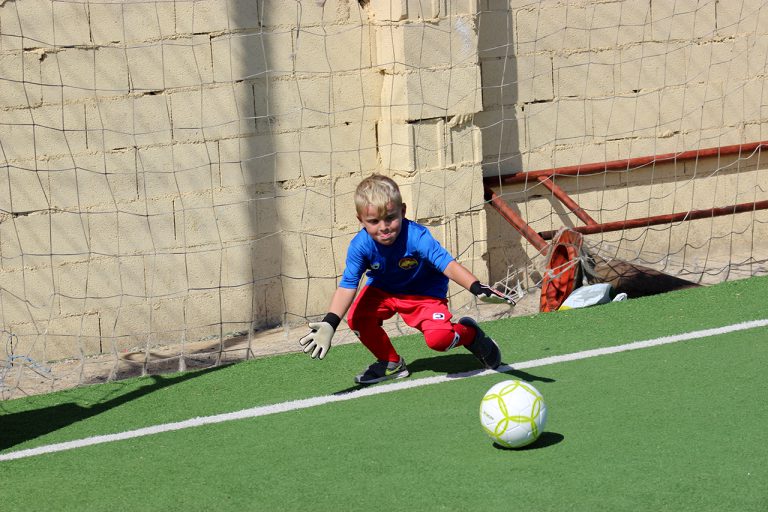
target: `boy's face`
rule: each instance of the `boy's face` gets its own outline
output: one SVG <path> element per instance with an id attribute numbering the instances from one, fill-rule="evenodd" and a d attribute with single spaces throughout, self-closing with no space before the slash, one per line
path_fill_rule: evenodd
<path id="1" fill-rule="evenodd" d="M 405 203 L 397 208 L 391 201 L 387 206 L 385 213 L 380 215 L 376 206 L 368 205 L 363 211 L 358 214 L 358 219 L 363 225 L 369 235 L 377 242 L 383 245 L 390 245 L 394 243 L 400 233 L 402 226 L 402 220 L 405 214 Z"/>

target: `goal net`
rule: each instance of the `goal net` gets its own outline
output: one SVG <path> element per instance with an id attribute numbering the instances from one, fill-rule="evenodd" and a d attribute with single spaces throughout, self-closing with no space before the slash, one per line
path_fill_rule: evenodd
<path id="1" fill-rule="evenodd" d="M 26 0 L 0 2 L 0 369 L 0 399 L 134 375 L 211 366 L 258 355 L 297 349 L 307 321 L 322 316 L 343 270 L 347 243 L 359 228 L 351 195 L 360 179 L 376 171 L 394 177 L 402 187 L 409 217 L 428 226 L 445 247 L 480 278 L 523 296 L 536 296 L 552 234 L 562 227 L 582 230 L 585 248 L 607 268 L 632 268 L 702 284 L 766 273 L 768 180 L 763 156 L 768 46 L 768 10 L 761 1 L 651 0 L 498 0 L 257 0 Z M 451 308 L 479 316 L 509 314 L 511 310 L 484 310 L 467 291 L 451 286 Z M 340 331 L 338 342 L 354 342 L 352 334 Z M 407 330 L 393 319 L 392 333 Z"/>

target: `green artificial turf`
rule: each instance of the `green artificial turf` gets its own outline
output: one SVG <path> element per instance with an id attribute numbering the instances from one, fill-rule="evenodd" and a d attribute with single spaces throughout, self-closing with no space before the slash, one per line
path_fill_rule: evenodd
<path id="1" fill-rule="evenodd" d="M 375 506 L 413 510 L 718 510 L 768 511 L 768 410 L 761 405 L 768 388 L 764 367 L 768 356 L 766 327 L 647 349 L 455 381 L 267 416 L 223 423 L 0 463 L 0 502 L 5 510 L 358 510 Z M 324 361 L 312 361 L 302 353 L 259 359 L 213 370 L 124 381 L 0 403 L 1 453 L 53 443 L 353 389 L 350 377 L 371 361 L 361 345 L 334 347 Z M 482 326 L 500 342 L 507 364 L 768 317 L 763 297 L 768 278 L 751 279 L 592 308 L 490 322 Z M 527 450 L 496 449 L 479 426 L 479 399 L 493 383 L 512 377 L 529 380 L 543 393 L 551 415 L 541 439 Z M 428 350 L 418 335 L 396 340 L 416 379 L 479 368 L 465 350 L 441 355 Z"/>

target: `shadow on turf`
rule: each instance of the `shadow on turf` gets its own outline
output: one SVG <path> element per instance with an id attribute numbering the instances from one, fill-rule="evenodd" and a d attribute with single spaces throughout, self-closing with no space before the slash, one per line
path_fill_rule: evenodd
<path id="1" fill-rule="evenodd" d="M 510 448 L 502 446 L 496 443 L 492 443 L 494 447 L 500 450 L 513 451 L 526 451 L 544 448 L 558 444 L 564 440 L 564 435 L 557 433 L 544 431 L 536 441 L 529 445 L 518 448 Z"/>
<path id="2" fill-rule="evenodd" d="M 478 361 L 472 354 L 449 354 L 447 355 L 438 355 L 433 357 L 418 359 L 412 362 L 407 365 L 412 375 L 421 372 L 428 371 L 447 374 L 448 376 L 455 375 L 458 377 L 468 377 L 475 373 L 480 373 L 486 370 L 483 368 L 478 368 Z M 555 380 L 550 378 L 536 375 L 520 370 L 514 368 L 498 373 L 502 373 L 514 378 L 530 382 L 555 382 Z M 333 393 L 333 395 L 341 395 L 368 387 L 364 385 L 356 385 Z M 390 383 L 393 381 L 386 381 L 383 383 Z"/>
<path id="3" fill-rule="evenodd" d="M 97 415 L 131 401 L 172 385 L 225 368 L 227 365 L 202 370 L 187 372 L 174 376 L 155 375 L 147 378 L 151 383 L 129 392 L 106 401 L 97 403 L 89 407 L 77 404 L 75 398 L 73 401 L 33 410 L 14 413 L 2 416 L 2 427 L 0 431 L 0 450 L 4 450 L 19 444 L 50 433 L 75 423 Z"/>
<path id="4" fill-rule="evenodd" d="M 449 375 L 460 374 L 463 376 L 469 372 L 475 372 L 479 373 L 485 371 L 485 368 L 478 367 L 478 361 L 472 354 L 451 354 L 447 355 L 439 355 L 434 357 L 419 359 L 409 364 L 408 367 L 412 374 L 425 371 L 432 371 Z M 506 371 L 498 373 L 504 373 L 518 379 L 530 382 L 538 381 L 541 382 L 555 382 L 555 380 L 547 377 L 542 377 L 520 370 L 512 368 Z"/>

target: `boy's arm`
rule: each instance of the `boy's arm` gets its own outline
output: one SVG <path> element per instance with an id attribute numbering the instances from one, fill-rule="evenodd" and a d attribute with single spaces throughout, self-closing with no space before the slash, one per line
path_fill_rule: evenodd
<path id="1" fill-rule="evenodd" d="M 515 305 L 514 299 L 501 293 L 489 286 L 482 283 L 465 267 L 453 259 L 448 265 L 443 272 L 448 278 L 467 289 L 482 300 L 487 298 L 491 302 L 506 302 L 510 304 Z"/>
<path id="2" fill-rule="evenodd" d="M 309 323 L 309 328 L 313 330 L 298 341 L 304 348 L 304 352 L 310 354 L 313 359 L 316 358 L 323 359 L 330 348 L 332 339 L 338 326 L 354 300 L 357 290 L 349 288 L 338 287 L 332 297 L 328 312 L 321 322 L 315 322 Z"/>
<path id="3" fill-rule="evenodd" d="M 356 295 L 357 289 L 338 287 L 333 296 L 329 308 L 329 313 L 333 313 L 342 319 L 350 307 Z"/>
<path id="4" fill-rule="evenodd" d="M 448 264 L 443 273 L 451 280 L 463 287 L 469 290 L 474 282 L 480 282 L 467 268 L 460 264 L 455 259 Z"/>

